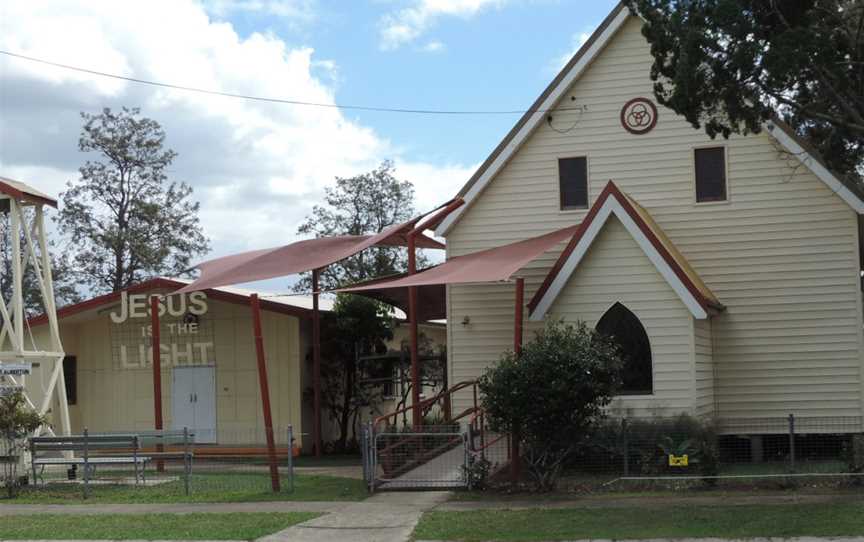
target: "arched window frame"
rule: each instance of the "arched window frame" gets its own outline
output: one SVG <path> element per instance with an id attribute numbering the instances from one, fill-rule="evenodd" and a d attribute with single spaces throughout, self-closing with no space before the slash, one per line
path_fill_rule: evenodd
<path id="1" fill-rule="evenodd" d="M 626 380 L 624 386 L 618 395 L 627 396 L 649 396 L 654 394 L 654 371 L 653 350 L 647 330 L 641 320 L 634 312 L 621 302 L 615 302 L 604 312 L 598 320 L 595 329 L 601 333 L 605 333 L 602 329 L 605 319 L 619 313 L 625 315 L 629 315 L 628 319 L 630 324 L 635 324 L 641 332 L 643 336 L 637 338 L 640 342 L 644 342 L 644 347 L 647 349 L 649 386 L 632 386 L 628 388 Z M 627 370 L 628 360 L 625 359 L 625 366 L 621 368 L 623 372 Z"/>

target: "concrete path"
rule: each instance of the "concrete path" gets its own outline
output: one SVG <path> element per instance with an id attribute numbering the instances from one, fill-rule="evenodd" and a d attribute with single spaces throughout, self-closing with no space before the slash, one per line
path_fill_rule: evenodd
<path id="1" fill-rule="evenodd" d="M 427 487 L 434 487 L 442 489 L 464 487 L 463 475 L 463 467 L 465 463 L 465 448 L 461 445 L 437 456 L 391 481 L 380 484 L 381 490 L 417 488 L 421 483 Z"/>
<path id="2" fill-rule="evenodd" d="M 56 505 L 42 504 L 0 504 L 0 517 L 4 516 L 38 514 L 64 514 L 79 515 L 102 514 L 139 514 L 162 513 L 181 514 L 198 513 L 267 512 L 310 512 L 327 513 L 337 511 L 352 503 L 346 502 L 249 502 L 247 503 L 141 504 Z"/>
<path id="3" fill-rule="evenodd" d="M 412 533 L 423 512 L 433 508 L 448 498 L 449 492 L 390 492 L 377 494 L 364 501 L 349 504 L 342 509 L 292 527 L 278 533 L 261 538 L 259 542 L 408 542 Z"/>

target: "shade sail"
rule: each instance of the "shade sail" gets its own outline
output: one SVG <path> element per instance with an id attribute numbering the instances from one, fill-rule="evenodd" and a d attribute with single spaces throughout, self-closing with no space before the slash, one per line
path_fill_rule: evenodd
<path id="1" fill-rule="evenodd" d="M 393 293 L 392 290 L 403 289 L 412 286 L 420 287 L 421 297 L 424 288 L 449 284 L 480 283 L 494 282 L 508 280 L 524 266 L 562 242 L 572 237 L 579 226 L 575 225 L 536 237 L 499 247 L 452 258 L 445 262 L 412 275 L 407 275 L 387 280 L 378 280 L 359 284 L 337 290 L 337 292 L 355 293 L 377 298 L 388 295 L 395 299 L 403 297 L 408 298 L 406 293 Z M 385 290 L 392 291 L 385 294 Z"/>
<path id="2" fill-rule="evenodd" d="M 418 321 L 441 320 L 446 319 L 446 286 L 442 284 L 421 286 L 417 288 L 418 295 L 417 312 Z M 359 292 L 353 293 L 375 299 L 402 310 L 405 314 L 409 314 L 408 287 L 389 288 L 385 285 L 381 288 L 369 288 Z M 393 276 L 381 281 L 382 283 L 397 278 Z M 364 282 L 364 286 L 369 286 L 370 282 Z"/>
<path id="3" fill-rule="evenodd" d="M 300 241 L 284 246 L 250 251 L 218 258 L 198 264 L 194 267 L 200 270 L 200 278 L 176 292 L 182 293 L 291 275 L 325 267 L 374 246 L 403 246 L 407 244 L 407 236 L 421 217 L 417 217 L 407 222 L 392 226 L 375 235 L 326 237 Z M 416 247 L 442 249 L 444 245 L 425 235 L 416 236 Z"/>

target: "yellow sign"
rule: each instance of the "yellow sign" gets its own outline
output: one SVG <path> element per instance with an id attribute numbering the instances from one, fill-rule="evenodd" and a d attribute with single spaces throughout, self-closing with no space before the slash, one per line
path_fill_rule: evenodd
<path id="1" fill-rule="evenodd" d="M 688 455 L 676 456 L 669 453 L 668 459 L 670 467 L 687 467 L 689 463 L 689 459 Z"/>

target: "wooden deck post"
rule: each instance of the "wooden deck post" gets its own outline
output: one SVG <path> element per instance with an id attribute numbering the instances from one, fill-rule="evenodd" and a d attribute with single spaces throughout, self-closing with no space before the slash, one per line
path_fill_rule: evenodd
<path id="1" fill-rule="evenodd" d="M 262 331 L 259 299 L 257 294 L 251 294 L 250 302 L 253 320 L 253 328 L 257 360 L 259 381 L 265 427 L 272 489 L 275 493 L 280 491 L 280 483 L 274 438 L 272 417 L 269 393 L 269 387 Z"/>
<path id="2" fill-rule="evenodd" d="M 312 291 L 313 301 L 312 324 L 313 373 L 312 377 L 313 383 L 313 447 L 315 456 L 320 458 L 322 455 L 322 427 L 321 404 L 321 349 L 319 297 L 319 289 L 320 269 L 312 269 Z"/>

